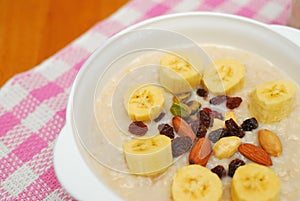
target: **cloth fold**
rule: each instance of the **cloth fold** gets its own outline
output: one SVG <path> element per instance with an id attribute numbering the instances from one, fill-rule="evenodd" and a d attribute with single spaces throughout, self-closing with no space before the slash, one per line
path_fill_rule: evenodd
<path id="1" fill-rule="evenodd" d="M 186 0 L 132 0 L 108 18 L 96 24 L 85 33 L 66 47 L 31 70 L 17 75 L 10 79 L 0 90 L 0 200 L 75 200 L 62 187 L 56 177 L 53 165 L 53 150 L 56 139 L 65 123 L 65 115 L 68 96 L 74 80 L 81 67 L 95 49 L 99 48 L 107 39 L 124 28 L 136 23 L 156 16 L 174 13 L 192 11 L 207 11 L 228 13 L 248 17 L 262 22 L 285 25 L 289 14 L 290 2 L 285 0 Z"/>

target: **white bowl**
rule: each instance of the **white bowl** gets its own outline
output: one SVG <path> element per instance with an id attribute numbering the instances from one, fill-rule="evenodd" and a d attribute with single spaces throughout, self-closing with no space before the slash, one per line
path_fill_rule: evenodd
<path id="1" fill-rule="evenodd" d="M 96 161 L 98 161 L 100 165 L 109 166 L 109 160 L 106 161 L 98 151 L 102 149 L 98 142 L 103 140 L 103 136 L 99 139 L 102 130 L 98 128 L 94 112 L 95 98 L 102 89 L 99 83 L 108 81 L 115 71 L 109 69 L 117 59 L 121 58 L 129 52 L 135 52 L 135 50 L 154 48 L 163 48 L 170 44 L 168 39 L 158 35 L 156 31 L 150 32 L 154 29 L 168 30 L 177 33 L 198 44 L 215 44 L 219 45 L 230 46 L 257 54 L 270 61 L 275 65 L 281 67 L 295 82 L 299 84 L 300 71 L 299 69 L 300 63 L 299 56 L 300 48 L 292 42 L 271 29 L 268 25 L 259 22 L 244 18 L 225 14 L 201 12 L 191 12 L 164 16 L 145 21 L 135 25 L 117 34 L 107 41 L 101 48 L 96 50 L 83 66 L 77 76 L 70 95 L 67 109 L 66 124 L 70 131 L 79 141 L 78 145 Z M 113 146 L 111 146 L 112 152 L 117 156 L 122 152 Z M 151 29 L 145 32 L 134 31 L 134 30 Z M 152 36 L 155 36 L 158 43 L 154 43 Z M 128 59 L 132 58 L 130 53 Z"/>

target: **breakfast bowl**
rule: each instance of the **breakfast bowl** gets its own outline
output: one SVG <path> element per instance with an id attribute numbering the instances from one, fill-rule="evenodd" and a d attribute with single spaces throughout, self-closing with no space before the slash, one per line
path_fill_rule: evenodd
<path id="1" fill-rule="evenodd" d="M 274 200 L 298 200 L 300 196 L 299 186 L 300 176 L 300 162 L 297 158 L 300 152 L 298 131 L 299 127 L 300 99 L 298 81 L 300 75 L 299 46 L 275 31 L 268 25 L 245 18 L 219 13 L 191 12 L 162 16 L 139 23 L 122 31 L 111 38 L 100 48 L 95 51 L 85 63 L 76 77 L 68 102 L 66 126 L 76 145 L 80 157 L 98 183 L 103 200 L 182 200 L 182 194 L 192 194 L 189 200 L 196 200 L 203 195 L 207 200 L 241 200 L 243 195 L 248 195 L 242 187 L 232 186 L 235 181 L 230 172 L 229 164 L 237 159 L 247 164 L 257 164 L 273 172 L 272 183 L 281 183 L 279 188 L 272 186 L 269 192 L 263 184 L 250 184 L 259 186 L 255 191 L 259 191 L 261 198 L 270 196 Z M 224 157 L 219 154 L 216 144 L 220 141 L 208 137 L 218 123 L 221 130 L 227 120 L 232 119 L 239 125 L 254 117 L 259 124 L 251 130 L 243 129 L 243 136 L 231 136 L 239 139 L 239 145 L 231 155 Z M 187 132 L 176 128 L 176 120 L 191 123 L 192 115 L 182 117 L 184 107 L 173 99 L 180 99 L 183 95 L 188 95 L 188 100 L 200 103 L 197 109 L 207 114 L 213 119 L 218 119 L 206 128 L 206 136 L 200 133 L 191 137 Z M 183 167 L 205 166 L 204 171 L 213 169 L 219 165 L 225 168 L 219 179 L 210 171 L 204 175 L 213 174 L 201 194 L 182 191 L 175 186 L 183 181 L 178 176 Z M 127 141 L 137 140 L 137 145 L 162 135 L 158 126 L 164 124 L 174 128 L 174 136 L 167 140 L 167 146 L 146 154 L 128 153 Z M 145 114 L 130 111 L 130 103 L 135 92 L 146 87 L 148 91 L 153 90 L 156 97 L 161 91 L 163 95 L 157 98 L 149 94 L 143 98 L 142 102 L 149 99 L 158 104 Z M 182 81 L 165 68 L 169 64 L 169 57 L 174 63 L 174 58 L 179 59 L 184 65 L 188 62 L 192 69 L 200 75 L 200 81 L 191 76 Z M 220 74 L 216 79 L 211 80 L 214 75 L 206 69 L 218 69 L 219 62 L 222 69 L 226 66 L 242 65 L 244 70 L 229 69 L 225 71 L 226 80 L 230 78 L 239 80 L 232 85 L 240 87 L 215 86 L 220 80 Z M 293 98 L 281 104 L 273 103 L 274 98 L 269 100 L 261 100 L 260 93 L 269 93 L 270 87 L 258 92 L 259 87 L 269 82 L 277 95 L 293 93 Z M 204 137 L 211 148 L 204 164 L 190 158 L 197 143 Z M 213 97 L 222 98 L 238 98 L 243 101 L 235 108 L 211 103 Z M 174 154 L 176 138 L 181 138 L 186 137 L 191 141 L 184 153 Z M 258 132 L 267 130 L 277 136 L 275 140 L 271 139 L 265 143 L 260 142 Z M 271 144 L 276 141 L 281 144 L 281 150 L 272 155 L 268 153 L 265 144 Z M 260 150 L 252 153 L 259 155 L 261 150 L 268 154 L 261 161 L 251 154 L 246 154 L 254 150 L 243 145 L 253 145 Z M 220 197 L 212 198 L 210 187 L 219 185 Z M 64 185 L 64 176 L 56 166 L 57 177 L 70 192 L 68 185 Z M 292 83 L 293 90 L 281 90 L 285 82 Z M 135 131 L 147 127 L 146 134 L 135 133 Z M 180 107 L 179 115 L 173 107 Z M 211 113 L 222 115 L 212 117 Z M 209 95 L 202 95 L 203 90 Z M 193 184 L 188 183 L 189 190 Z M 198 83 L 194 87 L 193 81 Z M 201 155 L 198 149 L 197 156 Z M 168 63 L 163 65 L 165 59 Z M 135 126 L 132 132 L 131 126 Z"/>

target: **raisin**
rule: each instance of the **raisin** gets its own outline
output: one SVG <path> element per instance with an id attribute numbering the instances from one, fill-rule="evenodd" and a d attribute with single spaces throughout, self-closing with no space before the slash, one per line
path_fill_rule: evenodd
<path id="1" fill-rule="evenodd" d="M 217 174 L 220 179 L 224 176 L 226 176 L 226 172 L 225 168 L 221 165 L 218 165 L 211 169 L 211 171 L 216 174 Z"/>
<path id="2" fill-rule="evenodd" d="M 173 139 L 174 137 L 174 131 L 173 127 L 168 124 L 160 124 L 159 126 L 158 124 L 158 129 L 160 134 L 165 135 L 170 138 Z"/>
<path id="3" fill-rule="evenodd" d="M 212 119 L 210 113 L 205 110 L 200 110 L 198 114 L 199 119 L 199 123 L 203 125 L 207 128 L 209 128 L 211 124 Z"/>
<path id="4" fill-rule="evenodd" d="M 141 121 L 136 121 L 132 122 L 129 126 L 128 131 L 132 134 L 136 135 L 137 136 L 142 136 L 146 134 L 148 130 L 148 128 L 146 124 L 145 124 Z"/>
<path id="5" fill-rule="evenodd" d="M 206 133 L 207 133 L 207 129 L 205 125 L 201 124 L 200 123 L 199 121 L 195 121 L 191 123 L 191 127 L 194 132 L 198 138 L 205 137 Z"/>
<path id="6" fill-rule="evenodd" d="M 236 136 L 241 138 L 245 136 L 245 133 L 241 127 L 231 118 L 230 119 L 225 121 L 225 125 L 229 132 L 229 135 L 232 136 Z"/>
<path id="7" fill-rule="evenodd" d="M 214 97 L 209 100 L 209 103 L 213 105 L 219 105 L 225 102 L 227 98 L 227 96 L 225 95 L 219 95 L 215 97 Z"/>
<path id="8" fill-rule="evenodd" d="M 230 109 L 234 109 L 240 106 L 240 105 L 242 101 L 243 100 L 239 97 L 227 97 L 226 103 L 226 107 Z"/>
<path id="9" fill-rule="evenodd" d="M 154 122 L 158 122 L 162 119 L 163 119 L 166 113 L 163 112 L 161 113 L 160 114 L 156 119 L 155 117 Z"/>
<path id="10" fill-rule="evenodd" d="M 221 128 L 214 130 L 209 133 L 208 136 L 209 140 L 213 142 L 214 143 L 215 143 L 220 139 L 223 137 L 228 136 L 229 134 L 228 129 L 226 128 Z"/>
<path id="11" fill-rule="evenodd" d="M 177 137 L 171 141 L 173 142 L 171 144 L 172 149 L 172 153 L 173 157 L 177 157 L 185 153 L 190 149 L 192 145 L 192 141 L 190 137 L 186 136 L 182 136 L 184 137 Z"/>
<path id="12" fill-rule="evenodd" d="M 241 125 L 242 129 L 245 131 L 252 131 L 254 129 L 258 128 L 258 123 L 256 119 L 257 118 L 252 117 L 254 118 L 250 118 L 245 120 L 244 121 Z"/>
<path id="13" fill-rule="evenodd" d="M 233 160 L 232 160 L 229 165 L 228 168 L 228 176 L 233 177 L 234 174 L 237 168 L 241 166 L 245 165 L 245 162 L 237 158 Z"/>
<path id="14" fill-rule="evenodd" d="M 196 92 L 198 96 L 203 97 L 207 97 L 208 95 L 208 91 L 202 88 L 199 88 L 199 90 L 198 88 Z"/>

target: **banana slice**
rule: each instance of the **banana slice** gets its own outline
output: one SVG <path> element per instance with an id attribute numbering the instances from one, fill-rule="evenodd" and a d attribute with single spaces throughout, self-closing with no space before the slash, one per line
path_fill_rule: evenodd
<path id="1" fill-rule="evenodd" d="M 185 166 L 178 170 L 173 179 L 171 190 L 172 190 L 172 197 L 174 201 L 220 201 L 222 197 L 222 182 L 216 174 L 211 172 L 208 168 L 198 165 L 189 165 Z"/>
<path id="2" fill-rule="evenodd" d="M 207 67 L 204 72 L 203 79 L 204 84 L 208 89 L 211 92 L 215 94 L 232 94 L 241 89 L 243 86 L 245 74 L 245 68 L 243 64 L 239 61 L 235 59 L 223 59 L 215 61 L 214 61 L 212 65 Z"/>
<path id="3" fill-rule="evenodd" d="M 253 92 L 250 94 L 248 107 L 251 114 L 253 116 L 261 123 L 273 123 L 278 122 L 287 117 L 291 112 L 293 108 L 293 105 L 296 93 L 296 85 L 289 81 L 285 80 L 277 80 L 275 81 L 267 82 L 255 88 Z"/>
<path id="4" fill-rule="evenodd" d="M 231 187 L 231 191 L 232 201 L 279 201 L 280 181 L 277 175 L 269 168 L 265 166 L 256 164 L 247 164 L 238 168 L 235 173 L 233 177 Z"/>
<path id="5" fill-rule="evenodd" d="M 132 139 L 126 142 L 123 147 L 124 152 L 127 165 L 130 172 L 132 174 L 147 176 L 155 175 L 164 171 L 172 164 L 172 158 L 171 139 L 164 135 L 157 135 L 153 137 L 145 139 Z"/>
<path id="6" fill-rule="evenodd" d="M 157 118 L 162 111 L 162 109 L 164 105 L 165 100 L 164 95 L 162 89 L 154 85 L 146 84 L 144 85 L 136 85 L 130 88 L 125 95 L 124 100 L 124 104 L 128 114 L 130 118 L 134 121 L 146 121 Z"/>
<path id="7" fill-rule="evenodd" d="M 160 61 L 159 76 L 160 81 L 161 85 L 168 89 L 170 91 L 175 94 L 179 94 L 185 92 L 190 91 L 194 88 L 199 85 L 202 79 L 201 69 L 201 65 L 199 64 L 196 69 L 189 61 L 186 60 L 191 57 L 189 55 L 185 57 L 180 57 L 173 54 L 167 54 L 162 57 Z"/>

